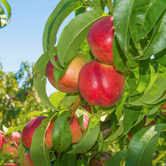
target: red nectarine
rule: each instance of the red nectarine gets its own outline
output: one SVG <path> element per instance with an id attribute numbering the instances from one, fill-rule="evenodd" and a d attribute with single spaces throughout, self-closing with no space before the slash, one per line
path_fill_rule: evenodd
<path id="1" fill-rule="evenodd" d="M 61 78 L 60 79 L 58 83 L 58 90 L 59 90 L 66 93 L 74 93 L 78 92 L 78 76 L 80 69 L 84 66 L 86 62 L 83 59 L 75 57 L 70 63 L 63 77 Z M 53 73 L 54 68 L 53 64 L 49 61 L 47 64 L 46 69 L 46 76 L 47 76 L 49 81 L 52 85 L 52 86 L 56 88 L 55 81 Z M 57 54 L 55 57 L 55 61 L 57 61 Z"/>
<path id="2" fill-rule="evenodd" d="M 113 64 L 113 58 L 112 45 L 114 34 L 113 17 L 114 16 L 109 16 L 102 18 L 94 23 L 91 27 L 88 33 L 87 38 L 88 43 L 90 46 L 92 52 L 95 57 L 100 61 L 107 64 Z"/>
<path id="3" fill-rule="evenodd" d="M 0 133 L 0 150 L 1 150 L 3 143 L 3 137 L 1 131 Z"/>
<path id="4" fill-rule="evenodd" d="M 11 144 L 9 143 L 5 143 L 3 146 L 3 154 L 9 153 L 13 153 L 18 154 L 18 149 Z"/>
<path id="5" fill-rule="evenodd" d="M 22 134 L 17 131 L 14 132 L 12 132 L 11 137 L 13 141 L 15 141 L 19 146 L 19 139 L 21 135 Z"/>
<path id="6" fill-rule="evenodd" d="M 23 161 L 22 166 L 34 166 L 34 165 L 30 156 L 30 152 L 29 152 L 27 153 L 26 153 L 23 159 Z"/>
<path id="7" fill-rule="evenodd" d="M 83 115 L 83 130 L 82 132 L 81 127 L 79 123 L 78 118 L 75 114 L 73 120 L 70 124 L 71 131 L 72 135 L 72 142 L 70 143 L 77 143 L 83 135 L 87 127 L 89 119 L 88 118 L 86 115 Z M 49 125 L 47 129 L 45 138 L 47 147 L 50 148 L 53 146 L 52 141 L 52 132 L 55 121 L 52 120 Z"/>
<path id="8" fill-rule="evenodd" d="M 113 65 L 109 65 L 102 63 L 101 63 L 97 60 L 93 60 L 84 65 L 80 72 L 78 81 L 79 83 L 79 89 L 82 96 L 88 103 L 92 105 L 99 106 L 108 107 L 114 105 L 121 97 L 123 93 L 125 86 L 125 76 L 117 70 L 116 69 Z"/>
<path id="9" fill-rule="evenodd" d="M 30 149 L 31 144 L 33 135 L 38 126 L 41 124 L 42 120 L 46 118 L 47 117 L 41 116 L 39 117 L 37 117 L 29 121 L 24 127 L 22 131 L 21 138 L 23 145 L 29 149 Z"/>
<path id="10" fill-rule="evenodd" d="M 3 166 L 20 166 L 16 163 L 7 163 Z"/>

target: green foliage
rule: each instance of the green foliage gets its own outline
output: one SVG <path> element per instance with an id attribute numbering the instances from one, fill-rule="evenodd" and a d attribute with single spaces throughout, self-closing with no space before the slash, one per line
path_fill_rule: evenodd
<path id="1" fill-rule="evenodd" d="M 5 0 L 0 0 L 0 28 L 4 27 L 5 26 L 9 23 L 11 16 L 11 8 L 7 1 Z M 5 10 L 7 10 L 7 13 L 5 13 Z M 5 8 L 3 8 L 4 5 Z"/>
<path id="2" fill-rule="evenodd" d="M 113 2 L 109 0 L 61 0 L 51 14 L 46 23 L 43 35 L 43 49 L 44 53 L 40 56 L 34 67 L 34 75 L 30 72 L 28 63 L 23 63 L 19 72 L 15 76 L 12 72 L 7 74 L 0 70 L 0 84 L 1 88 L 0 93 L 0 109 L 4 110 L 1 115 L 3 117 L 1 124 L 7 127 L 13 126 L 13 130 L 17 128 L 20 124 L 25 124 L 28 118 L 41 115 L 46 107 L 50 110 L 45 113 L 48 117 L 37 129 L 33 137 L 32 145 L 30 150 L 32 160 L 36 166 L 49 165 L 60 166 L 71 165 L 86 166 L 97 151 L 99 158 L 102 151 L 108 151 L 112 156 L 108 161 L 106 165 L 147 166 L 164 163 L 166 163 L 166 155 L 165 150 L 166 140 L 165 131 L 166 119 L 160 112 L 162 104 L 166 102 L 166 64 L 165 60 L 166 42 L 166 34 L 165 30 L 166 14 L 165 10 L 166 4 L 166 0 L 141 0 L 137 1 L 133 0 L 114 0 Z M 46 76 L 45 69 L 48 61 L 50 60 L 54 66 L 54 78 L 58 81 L 64 74 L 68 65 L 77 53 L 85 54 L 85 58 L 88 62 L 95 59 L 87 42 L 87 34 L 90 28 L 97 20 L 113 14 L 113 20 L 115 31 L 113 43 L 113 56 L 115 67 L 125 75 L 126 84 L 123 96 L 113 107 L 105 108 L 91 105 L 92 113 L 89 117 L 88 127 L 79 142 L 75 144 L 71 144 L 71 133 L 68 121 L 70 114 L 80 95 L 79 92 L 74 94 L 66 94 L 58 91 L 49 98 L 46 92 Z M 53 148 L 47 149 L 45 142 L 45 134 L 49 123 L 52 119 L 56 120 L 55 123 L 52 136 L 53 140 Z M 63 30 L 58 40 L 57 33 L 62 23 L 73 11 L 75 16 L 66 26 Z M 82 129 L 82 114 L 90 115 L 82 108 L 77 105 L 76 112 Z M 21 143 L 19 150 L 20 161 L 26 150 Z M 44 103 L 38 102 L 34 93 L 33 83 L 39 97 Z M 25 77 L 24 83 L 20 89 L 18 83 Z M 157 125 L 145 127 L 155 120 Z M 81 100 L 81 105 L 89 105 L 85 100 Z M 130 130 L 133 136 L 130 142 L 128 135 Z M 54 57 L 57 53 L 58 61 L 55 62 Z M 28 92 L 29 97 L 24 96 L 25 92 Z M 54 45 L 57 39 L 57 46 Z M 146 115 L 146 122 L 143 121 Z M 28 117 L 26 112 L 30 112 Z M 26 77 L 23 75 L 27 72 Z M 8 131 L 12 132 L 9 127 Z"/>

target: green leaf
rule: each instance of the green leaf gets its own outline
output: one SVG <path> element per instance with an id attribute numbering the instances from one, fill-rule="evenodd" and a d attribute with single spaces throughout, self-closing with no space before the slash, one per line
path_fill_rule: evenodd
<path id="1" fill-rule="evenodd" d="M 165 62 L 166 56 L 166 49 L 164 49 L 164 50 L 156 54 L 155 53 L 155 58 L 157 62 L 164 66 L 166 66 L 166 60 Z"/>
<path id="2" fill-rule="evenodd" d="M 150 67 L 153 67 L 149 65 L 149 60 L 144 60 L 146 61 L 140 61 L 139 66 L 139 75 L 140 73 L 139 79 L 139 83 L 136 90 L 137 93 L 136 94 L 144 92 L 144 91 L 148 86 L 150 82 L 151 72 Z"/>
<path id="3" fill-rule="evenodd" d="M 166 4 L 165 0 L 158 1 L 156 0 L 143 0 L 135 1 L 133 0 L 132 11 L 131 9 L 129 25 L 130 32 L 134 42 L 135 43 L 143 37 L 148 34 L 155 24 L 165 9 L 166 5 Z"/>
<path id="4" fill-rule="evenodd" d="M 126 67 L 126 63 L 127 59 L 124 54 L 120 46 L 116 36 L 115 36 L 113 40 L 113 60 L 116 67 L 119 71 L 124 72 L 127 70 Z"/>
<path id="5" fill-rule="evenodd" d="M 112 0 L 107 0 L 107 6 L 111 14 L 113 13 L 113 4 Z"/>
<path id="6" fill-rule="evenodd" d="M 144 92 L 143 96 L 142 96 L 136 100 L 130 103 L 130 104 L 135 105 L 141 105 L 150 104 L 154 102 L 160 98 L 165 90 L 166 90 L 166 67 L 159 65 L 158 68 L 158 70 L 156 74 L 155 79 L 151 81 L 151 82 L 147 88 Z"/>
<path id="7" fill-rule="evenodd" d="M 70 146 L 66 151 L 63 152 L 61 160 L 60 166 L 76 166 L 76 154 L 70 153 L 67 152 L 72 149 L 70 148 Z"/>
<path id="8" fill-rule="evenodd" d="M 34 69 L 36 76 L 33 80 L 34 82 L 34 86 L 41 100 L 49 107 L 55 110 L 59 110 L 57 108 L 53 106 L 48 97 L 46 91 L 46 79 L 45 68 L 47 63 L 49 59 L 48 58 L 48 54 L 47 52 L 43 54 L 42 54 L 40 58 L 37 61 L 35 65 Z"/>
<path id="9" fill-rule="evenodd" d="M 88 157 L 84 155 L 81 159 L 77 160 L 77 166 L 89 166 L 88 161 Z"/>
<path id="10" fill-rule="evenodd" d="M 30 151 L 30 155 L 33 162 L 35 166 L 51 166 L 50 162 L 49 153 L 48 149 L 45 142 L 45 135 L 48 123 L 49 123 L 48 119 L 44 119 L 41 123 L 40 125 L 35 131 L 33 135 L 32 140 Z"/>
<path id="11" fill-rule="evenodd" d="M 81 127 L 82 132 L 83 130 L 83 115 L 82 115 L 78 117 L 78 120 Z"/>
<path id="12" fill-rule="evenodd" d="M 154 33 L 154 34 L 152 38 L 152 40 L 148 48 L 145 52 L 143 56 L 143 57 L 140 58 L 141 60 L 146 59 L 158 53 L 166 48 L 166 28 L 165 30 L 166 24 L 166 11 L 163 16 L 159 19 L 158 24 L 157 23 L 154 29 L 154 31 L 157 31 L 155 32 Z"/>
<path id="13" fill-rule="evenodd" d="M 60 114 L 60 115 L 56 120 L 54 125 L 52 135 L 52 139 L 53 147 L 60 153 L 67 149 L 70 145 L 72 140 L 72 136 L 70 127 L 69 123 L 67 119 L 70 115 L 70 112 L 69 111 L 65 111 Z"/>
<path id="14" fill-rule="evenodd" d="M 123 134 L 124 126 L 122 122 L 118 124 L 119 127 L 118 128 L 114 133 L 106 138 L 107 139 L 103 141 L 105 142 L 110 142 L 116 140 L 119 136 Z"/>
<path id="15" fill-rule="evenodd" d="M 133 69 L 130 73 L 129 78 L 128 77 L 127 81 L 129 88 L 129 95 L 132 96 L 136 91 L 138 84 L 139 72 L 139 68 L 137 68 Z"/>
<path id="16" fill-rule="evenodd" d="M 103 17 L 103 15 L 102 17 L 103 11 L 101 10 L 94 10 L 80 14 L 76 17 L 71 20 L 66 26 L 63 30 L 60 37 L 58 41 L 57 48 L 57 53 L 59 61 L 62 66 L 64 66 L 64 64 L 70 61 L 76 54 L 82 42 L 85 40 L 90 27 L 91 27 L 94 22 Z"/>
<path id="17" fill-rule="evenodd" d="M 33 112 L 29 112 L 26 116 L 27 118 L 30 117 L 35 116 L 39 116 L 44 112 L 40 111 L 31 111 Z"/>
<path id="18" fill-rule="evenodd" d="M 44 52 L 47 52 L 50 48 L 53 52 L 53 48 L 56 40 L 56 36 L 59 28 L 62 23 L 69 14 L 76 9 L 82 6 L 84 4 L 81 1 L 77 0 L 61 0 L 55 8 L 49 17 L 45 25 L 44 31 L 43 34 L 43 48 Z"/>
<path id="19" fill-rule="evenodd" d="M 130 14 L 133 2 L 133 0 L 115 0 L 113 6 L 113 20 L 116 33 L 116 36 L 120 46 L 126 56 L 129 49 L 129 42 L 130 38 L 128 26 L 129 26 Z"/>
<path id="20" fill-rule="evenodd" d="M 5 0 L 1 0 L 0 2 L 2 2 L 2 3 L 5 7 L 7 11 L 7 17 L 5 16 L 4 18 L 4 11 L 2 7 L 1 6 L 0 4 L 0 28 L 4 27 L 5 25 L 9 23 L 11 16 L 11 8 L 7 1 Z"/>
<path id="21" fill-rule="evenodd" d="M 93 0 L 94 9 L 103 9 L 104 4 L 103 6 L 103 0 Z"/>
<path id="22" fill-rule="evenodd" d="M 138 118 L 142 109 L 142 107 L 138 107 L 124 106 L 124 117 L 123 121 L 124 127 L 124 135 L 130 130 L 134 123 Z"/>
<path id="23" fill-rule="evenodd" d="M 59 91 L 55 92 L 50 96 L 50 102 L 57 108 L 58 108 L 60 103 L 66 94 L 66 93 Z"/>
<path id="24" fill-rule="evenodd" d="M 88 126 L 85 132 L 79 141 L 76 145 L 69 153 L 86 153 L 95 143 L 97 139 L 99 134 L 100 128 L 99 118 L 97 117 L 92 117 L 94 118 L 90 118 L 89 121 Z"/>
<path id="25" fill-rule="evenodd" d="M 19 145 L 18 150 L 18 155 L 20 163 L 22 163 L 24 157 L 25 151 L 26 153 L 26 148 L 25 147 L 22 143 L 22 141 Z"/>
<path id="26" fill-rule="evenodd" d="M 152 166 L 152 162 L 153 154 L 155 150 L 157 142 L 163 127 L 166 125 L 164 124 L 156 124 L 158 125 L 146 127 L 141 130 L 135 134 L 131 140 L 127 151 L 126 166 Z"/>
<path id="27" fill-rule="evenodd" d="M 66 94 L 65 96 L 60 103 L 60 106 L 64 107 L 68 107 L 72 105 L 75 101 L 77 98 L 79 94 L 78 93 L 75 93 L 71 94 Z"/>
<path id="28" fill-rule="evenodd" d="M 126 157 L 127 153 L 127 150 L 122 150 L 116 153 L 114 154 L 116 155 L 114 155 L 109 159 L 105 165 L 106 166 L 112 166 L 110 165 L 116 166 L 120 166 L 121 164 L 122 159 L 125 157 Z"/>

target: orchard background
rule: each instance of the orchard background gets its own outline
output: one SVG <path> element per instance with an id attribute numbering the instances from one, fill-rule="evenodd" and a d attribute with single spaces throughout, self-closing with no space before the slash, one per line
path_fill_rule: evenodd
<path id="1" fill-rule="evenodd" d="M 166 0 L 138 0 L 101 0 L 61 0 L 52 12 L 50 10 L 50 16 L 46 22 L 43 34 L 43 53 L 33 67 L 29 62 L 22 63 L 20 69 L 16 74 L 12 73 L 4 73 L 1 64 L 0 91 L 0 104 L 1 110 L 0 115 L 2 136 L 9 141 L 4 142 L 0 137 L 1 153 L 1 165 L 11 162 L 24 165 L 25 158 L 24 155 L 30 152 L 31 164 L 37 166 L 62 166 L 75 165 L 79 166 L 94 165 L 98 164 L 107 166 L 112 165 L 138 166 L 165 165 L 166 161 L 166 137 L 165 133 L 166 127 L 165 107 L 166 97 L 165 93 L 166 89 L 166 57 L 165 53 L 166 49 Z M 107 16 L 113 16 L 114 31 L 113 47 L 113 61 L 118 71 L 125 74 L 125 88 L 122 96 L 118 102 L 109 107 L 90 105 L 91 112 L 89 113 L 83 106 L 89 106 L 89 103 L 82 98 L 79 92 L 75 93 L 66 93 L 59 91 L 48 97 L 46 91 L 47 76 L 45 71 L 49 60 L 54 66 L 54 78 L 57 83 L 65 73 L 70 63 L 76 54 L 87 63 L 95 59 L 87 40 L 88 31 L 95 22 Z M 47 117 L 42 121 L 40 126 L 34 132 L 30 149 L 23 145 L 21 136 L 18 143 L 12 137 L 12 132 L 17 131 L 21 133 L 27 123 L 32 119 L 41 116 Z M 81 127 L 83 127 L 83 114 L 89 118 L 89 122 L 85 132 L 79 141 L 75 143 L 70 142 L 72 136 L 69 125 L 72 121 L 74 112 L 79 117 L 78 120 Z M 11 16 L 11 9 L 9 4 L 4 0 L 0 1 L 5 5 L 0 7 L 0 25 L 2 29 L 8 24 Z M 52 130 L 57 134 L 52 134 L 52 141 L 53 147 L 47 149 L 45 135 L 49 124 L 53 119 L 56 123 Z M 71 12 L 75 12 L 75 18 L 71 19 L 62 32 L 59 38 L 57 38 L 57 33 L 62 23 L 68 16 Z M 9 144 L 16 149 L 17 153 L 3 153 L 6 144 Z M 53 56 L 58 55 L 58 60 L 56 63 Z M 19 85 L 20 81 L 22 84 L 21 88 Z M 5 13 L 8 17 L 3 17 Z M 26 159 L 27 164 L 30 159 Z"/>

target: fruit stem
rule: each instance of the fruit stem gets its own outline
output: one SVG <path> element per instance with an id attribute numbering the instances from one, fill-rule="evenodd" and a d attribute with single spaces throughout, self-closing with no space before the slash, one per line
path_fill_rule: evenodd
<path id="1" fill-rule="evenodd" d="M 18 149 L 18 145 L 15 141 L 2 131 L 0 131 L 2 134 L 3 136 L 4 134 L 4 136 L 8 141 L 12 142 L 12 145 L 17 149 Z"/>
<path id="2" fill-rule="evenodd" d="M 75 113 L 77 109 L 80 105 L 82 101 L 82 97 L 79 93 L 79 95 L 73 105 L 71 106 L 70 113 L 71 114 L 69 118 L 69 123 L 71 123 L 74 116 L 74 112 Z"/>
<path id="3" fill-rule="evenodd" d="M 160 153 L 162 154 L 159 156 L 154 160 L 153 161 L 153 165 L 156 165 L 159 161 L 161 159 L 166 155 L 166 151 L 162 152 L 164 153 Z"/>

